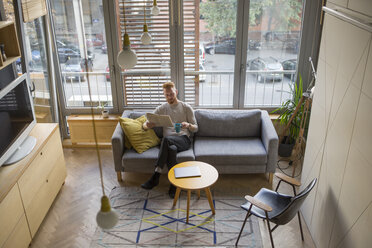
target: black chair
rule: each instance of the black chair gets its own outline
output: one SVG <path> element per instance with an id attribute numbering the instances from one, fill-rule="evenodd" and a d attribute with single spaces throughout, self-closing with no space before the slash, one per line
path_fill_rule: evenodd
<path id="1" fill-rule="evenodd" d="M 252 214 L 266 221 L 267 223 L 272 247 L 274 248 L 272 233 L 279 225 L 285 225 L 297 215 L 298 215 L 302 241 L 304 240 L 300 216 L 299 210 L 302 204 L 316 183 L 317 179 L 313 179 L 311 182 L 300 194 L 296 195 L 295 186 L 299 186 L 300 184 L 297 180 L 280 173 L 274 173 L 280 180 L 275 191 L 270 190 L 263 188 L 253 197 L 247 195 L 245 197 L 248 202 L 241 206 L 247 213 L 235 245 L 237 246 L 241 235 L 247 220 Z M 294 197 L 276 192 L 279 186 L 282 181 L 292 185 L 294 192 Z M 270 223 L 272 221 L 275 225 L 271 230 Z"/>

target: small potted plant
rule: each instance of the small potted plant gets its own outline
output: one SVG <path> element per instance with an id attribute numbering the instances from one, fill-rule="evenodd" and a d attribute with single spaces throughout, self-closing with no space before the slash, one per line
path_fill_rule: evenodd
<path id="1" fill-rule="evenodd" d="M 101 111 L 102 117 L 104 118 L 108 118 L 109 116 L 109 110 L 105 108 L 106 106 L 106 104 L 102 102 L 101 102 L 99 106 L 98 107 Z"/>
<path id="2" fill-rule="evenodd" d="M 298 86 L 295 82 L 291 87 L 290 85 L 290 90 L 292 95 L 292 99 L 288 99 L 288 100 L 282 103 L 282 106 L 272 112 L 273 113 L 280 112 L 278 119 L 281 125 L 286 126 L 289 122 L 291 118 L 294 113 L 297 106 L 300 102 L 300 100 L 303 94 L 303 83 L 301 75 L 299 75 L 299 81 Z M 283 138 L 281 144 L 279 144 L 278 154 L 282 157 L 289 157 L 292 155 L 292 151 L 295 145 L 296 141 L 299 136 L 301 122 L 301 118 L 304 110 L 304 101 L 301 107 L 292 121 L 287 134 Z M 309 126 L 307 122 L 306 127 Z"/>

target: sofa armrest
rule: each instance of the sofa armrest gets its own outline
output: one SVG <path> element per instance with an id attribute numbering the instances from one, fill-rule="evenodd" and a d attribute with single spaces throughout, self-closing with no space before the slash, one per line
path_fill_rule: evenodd
<path id="1" fill-rule="evenodd" d="M 118 172 L 124 171 L 124 169 L 122 165 L 122 157 L 124 153 L 125 149 L 125 135 L 120 125 L 120 123 L 118 123 L 115 129 L 111 139 L 113 155 L 114 163 L 115 167 L 115 171 Z M 124 111 L 122 117 L 129 117 L 131 112 L 132 111 Z"/>
<path id="2" fill-rule="evenodd" d="M 278 146 L 279 140 L 278 136 L 267 111 L 262 111 L 261 118 L 261 138 L 264 146 L 267 152 L 267 165 L 266 172 L 270 173 L 274 173 L 276 168 L 278 152 Z"/>

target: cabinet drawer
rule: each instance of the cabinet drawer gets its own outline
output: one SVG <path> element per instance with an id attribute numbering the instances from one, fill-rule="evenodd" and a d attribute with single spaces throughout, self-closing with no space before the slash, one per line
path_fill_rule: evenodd
<path id="1" fill-rule="evenodd" d="M 24 208 L 26 213 L 32 237 L 34 236 L 43 220 L 61 187 L 66 177 L 66 170 L 65 163 L 63 155 L 58 157 L 58 158 L 52 171 L 43 182 L 43 184 L 39 190 L 35 195 L 28 206 Z"/>
<path id="2" fill-rule="evenodd" d="M 15 184 L 7 195 L 0 204 L 0 248 L 4 244 L 8 237 L 12 232 L 17 224 L 23 213 L 23 207 L 20 195 L 17 184 Z"/>
<path id="3" fill-rule="evenodd" d="M 40 153 L 34 159 L 21 177 L 18 182 L 24 206 L 27 208 L 34 196 L 39 190 L 44 183 L 50 173 L 51 172 L 56 161 L 63 153 L 60 138 L 58 132 L 54 132 Z"/>
<path id="4" fill-rule="evenodd" d="M 31 242 L 31 238 L 26 219 L 24 213 L 21 217 L 21 218 L 12 233 L 7 240 L 2 248 L 27 248 Z"/>
<path id="5" fill-rule="evenodd" d="M 74 143 L 80 143 L 78 142 L 85 143 L 83 142 L 89 143 L 94 142 L 93 129 L 92 123 L 90 122 L 84 122 L 80 123 L 74 122 L 70 122 L 70 132 L 71 142 Z M 109 143 L 111 143 L 111 138 L 117 124 L 117 121 L 110 121 L 106 122 L 96 122 L 96 130 L 97 138 L 98 142 Z"/>

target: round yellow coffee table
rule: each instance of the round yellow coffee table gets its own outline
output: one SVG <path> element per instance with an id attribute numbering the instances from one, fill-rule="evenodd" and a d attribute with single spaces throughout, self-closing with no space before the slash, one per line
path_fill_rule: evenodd
<path id="1" fill-rule="evenodd" d="M 204 189 L 211 209 L 213 214 L 215 214 L 215 211 L 213 203 L 212 196 L 210 191 L 210 187 L 217 181 L 218 177 L 218 171 L 212 166 L 206 163 L 197 161 L 189 161 L 187 162 L 180 163 L 171 168 L 168 174 L 168 179 L 173 185 L 177 187 L 176 192 L 174 199 L 173 206 L 175 206 L 179 197 L 181 189 L 186 190 L 187 192 L 187 216 L 186 223 L 190 222 L 189 221 L 189 208 L 190 204 L 191 190 L 197 190 L 199 200 L 200 196 L 200 190 Z M 200 168 L 201 176 L 199 177 L 180 178 L 176 179 L 174 173 L 174 168 L 187 167 L 191 166 L 197 166 Z"/>

